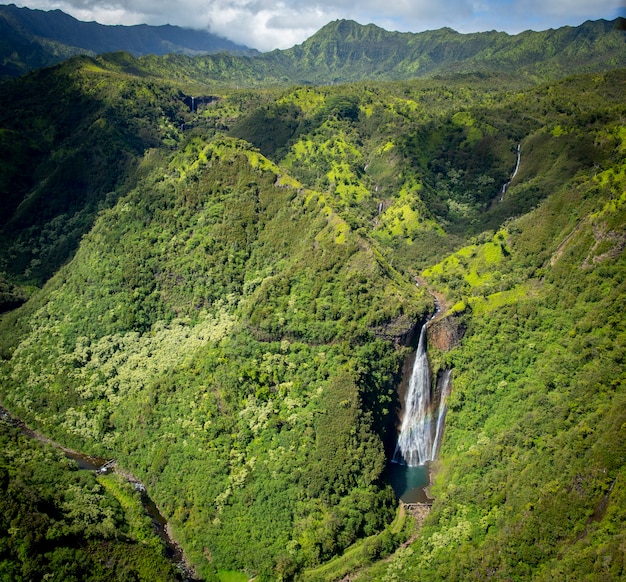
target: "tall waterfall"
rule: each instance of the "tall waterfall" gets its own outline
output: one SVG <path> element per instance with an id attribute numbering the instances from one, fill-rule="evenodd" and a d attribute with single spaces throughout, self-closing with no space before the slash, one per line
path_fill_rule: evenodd
<path id="1" fill-rule="evenodd" d="M 431 409 L 430 372 L 426 349 L 426 326 L 424 325 L 421 330 L 418 347 L 406 397 L 404 415 L 394 457 L 395 462 L 404 463 L 410 466 L 416 466 L 431 460 L 432 448 Z"/>
<path id="2" fill-rule="evenodd" d="M 398 440 L 392 461 L 414 467 L 435 459 L 441 442 L 445 417 L 445 402 L 450 390 L 450 370 L 446 371 L 442 377 L 441 388 L 437 406 L 433 407 L 431 392 L 431 377 L 426 348 L 426 324 L 421 329 L 419 342 L 406 396 L 403 419 Z M 436 413 L 436 420 L 433 424 L 433 413 Z"/>

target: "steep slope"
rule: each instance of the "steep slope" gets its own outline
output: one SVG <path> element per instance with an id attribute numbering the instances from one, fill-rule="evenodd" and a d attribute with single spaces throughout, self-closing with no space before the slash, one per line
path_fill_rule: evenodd
<path id="1" fill-rule="evenodd" d="M 174 59 L 150 60 L 151 72 L 169 71 L 189 77 L 208 82 L 229 82 L 244 86 L 262 86 L 300 84 L 319 84 L 323 85 L 371 80 L 394 80 L 424 78 L 457 74 L 504 74 L 510 76 L 511 82 L 528 86 L 538 82 L 558 79 L 573 74 L 625 67 L 623 18 L 611 22 L 599 21 L 587 22 L 579 26 L 539 32 L 529 31 L 515 35 L 493 32 L 461 34 L 449 29 L 416 33 L 390 32 L 371 24 L 364 26 L 352 21 L 338 21 L 330 23 L 300 45 L 255 56 L 229 59 L 229 67 L 224 67 L 224 57 L 212 55 L 190 59 L 179 55 Z"/>
<path id="2" fill-rule="evenodd" d="M 89 230 L 98 211 L 113 204 L 132 180 L 138 159 L 147 148 L 174 145 L 179 128 L 189 113 L 184 94 L 170 84 L 155 84 L 116 71 L 127 56 L 120 54 L 109 57 L 107 70 L 93 60 L 83 57 L 55 68 L 33 73 L 17 82 L 3 84 L 0 88 L 0 101 L 3 105 L 0 115 L 0 196 L 2 200 L 0 215 L 0 241 L 3 250 L 0 269 L 10 277 L 40 285 L 71 257 L 82 235 Z"/>
<path id="3" fill-rule="evenodd" d="M 497 229 L 505 221 L 529 211 L 557 187 L 573 178 L 579 172 L 615 162 L 614 142 L 603 137 L 605 124 L 621 115 L 624 80 L 623 70 L 589 79 L 586 75 L 527 90 L 501 90 L 501 77 L 471 78 L 378 85 L 367 84 L 330 88 L 299 88 L 282 92 L 273 104 L 265 104 L 238 119 L 229 132 L 250 141 L 300 180 L 332 194 L 333 202 L 353 228 L 364 228 L 385 248 L 393 247 L 393 263 L 413 273 L 444 248 L 489 229 Z M 515 170 L 518 146 L 521 162 L 512 187 L 501 193 Z"/>
<path id="4" fill-rule="evenodd" d="M 162 541 L 155 535 L 150 518 L 142 512 L 139 494 L 115 475 L 96 477 L 92 472 L 80 471 L 76 463 L 68 459 L 59 451 L 24 436 L 16 429 L 9 426 L 0 417 L 0 538 L 2 542 L 0 569 L 5 580 L 39 579 L 89 579 L 94 581 L 129 580 L 172 582 L 181 578 L 175 567 L 163 555 Z"/>
<path id="5" fill-rule="evenodd" d="M 390 419 L 385 412 L 392 402 L 393 382 L 404 352 L 389 339 L 378 339 L 376 330 L 393 322 L 397 333 L 404 336 L 430 307 L 430 299 L 391 269 L 366 239 L 354 234 L 318 193 L 303 190 L 253 149 L 236 140 L 192 141 L 166 161 L 147 158 L 152 170 L 129 195 L 100 217 L 72 262 L 51 280 L 37 300 L 11 315 L 5 324 L 22 317 L 32 331 L 15 339 L 11 362 L 3 364 L 2 401 L 14 412 L 62 442 L 112 457 L 141 477 L 171 522 L 175 533 L 205 577 L 217 568 L 238 569 L 254 574 L 296 570 L 328 558 L 360 536 L 380 530 L 393 516 L 394 496 L 381 478 L 385 467 L 383 440 Z M 53 375 L 43 382 L 38 371 L 48 368 Z M 238 550 L 245 537 L 246 552 Z"/>
<path id="6" fill-rule="evenodd" d="M 396 79 L 481 71 L 487 73 L 512 73 L 534 79 L 544 79 L 555 74 L 563 76 L 588 70 L 597 70 L 601 60 L 612 66 L 623 66 L 623 34 L 620 30 L 620 21 L 609 22 L 600 20 L 595 22 L 589 21 L 577 27 L 567 27 L 540 32 L 528 31 L 515 35 L 495 31 L 482 33 L 462 34 L 447 28 L 415 34 L 386 31 L 372 24 L 363 26 L 351 21 L 336 21 L 327 25 L 302 44 L 284 51 L 276 51 L 261 58 L 275 57 L 279 62 L 287 62 L 299 68 L 300 82 L 344 82 L 364 79 Z"/>

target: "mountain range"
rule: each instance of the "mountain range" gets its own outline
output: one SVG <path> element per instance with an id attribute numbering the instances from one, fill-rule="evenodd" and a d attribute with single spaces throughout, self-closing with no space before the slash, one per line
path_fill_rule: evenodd
<path id="1" fill-rule="evenodd" d="M 462 35 L 450 30 L 405 35 L 347 21 L 333 22 L 293 49 L 253 55 L 133 55 L 126 51 L 75 55 L 52 66 L 30 67 L 18 49 L 13 77 L 0 82 L 0 571 L 7 580 L 316 581 L 620 580 L 626 577 L 626 318 L 626 165 L 624 33 L 619 20 L 537 33 Z M 427 415 L 444 429 L 435 460 L 411 469 L 392 463 L 420 335 L 424 340 L 420 365 Z M 186 562 L 174 566 L 145 509 L 147 495 L 158 507 Z M 70 449 L 113 462 L 114 474 L 88 472 L 63 454 Z M 425 483 L 403 496 L 413 469 L 428 473 Z"/>
<path id="2" fill-rule="evenodd" d="M 260 53 L 206 32 L 170 26 L 109 26 L 81 22 L 59 11 L 46 12 L 8 5 L 0 8 L 0 56 L 2 76 L 15 76 L 32 69 L 57 63 L 75 54 L 93 55 L 124 50 L 135 56 L 174 54 L 192 56 L 213 53 L 229 53 L 202 59 L 172 58 L 172 66 L 198 80 L 233 82 L 243 85 L 306 83 L 315 84 L 342 83 L 363 80 L 395 80 L 467 73 L 508 73 L 534 81 L 603 68 L 625 66 L 624 35 L 624 19 L 589 21 L 577 27 L 568 27 L 538 32 L 528 31 L 515 35 L 495 31 L 462 35 L 448 28 L 420 33 L 389 32 L 373 24 L 361 25 L 353 21 L 333 21 L 302 43 L 289 49 Z"/>
<path id="3" fill-rule="evenodd" d="M 117 51 L 126 51 L 136 56 L 151 54 L 160 55 L 175 53 L 193 55 L 215 53 L 225 51 L 235 54 L 255 54 L 253 50 L 206 31 L 187 29 L 170 25 L 156 26 L 143 25 L 129 26 L 108 26 L 93 22 L 82 22 L 59 10 L 45 11 L 20 8 L 11 4 L 0 7 L 0 77 L 18 75 L 32 69 L 55 64 L 71 56 L 82 54 L 92 55 Z"/>

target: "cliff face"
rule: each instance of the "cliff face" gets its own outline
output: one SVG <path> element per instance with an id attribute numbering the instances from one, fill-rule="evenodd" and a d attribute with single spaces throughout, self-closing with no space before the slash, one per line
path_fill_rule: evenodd
<path id="1" fill-rule="evenodd" d="M 416 326 L 415 320 L 404 314 L 391 319 L 387 322 L 375 327 L 370 328 L 376 337 L 393 342 L 395 346 L 406 346 L 411 344 L 415 337 L 416 330 L 419 336 L 419 331 L 421 324 Z"/>
<path id="2" fill-rule="evenodd" d="M 429 325 L 428 332 L 429 343 L 438 349 L 444 351 L 448 351 L 457 346 L 463 337 L 465 330 L 458 317 L 450 316 L 435 320 Z"/>

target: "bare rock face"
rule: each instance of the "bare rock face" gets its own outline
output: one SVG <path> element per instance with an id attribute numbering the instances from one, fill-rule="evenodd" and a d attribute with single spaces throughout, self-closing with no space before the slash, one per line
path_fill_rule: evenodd
<path id="1" fill-rule="evenodd" d="M 416 328 L 415 322 L 405 315 L 402 315 L 374 328 L 371 328 L 376 337 L 382 339 L 391 341 L 397 346 L 408 345 L 412 338 Z"/>
<path id="2" fill-rule="evenodd" d="M 465 330 L 457 317 L 449 316 L 432 321 L 428 328 L 428 339 L 430 344 L 436 348 L 443 351 L 448 351 L 457 346 L 464 334 Z"/>

